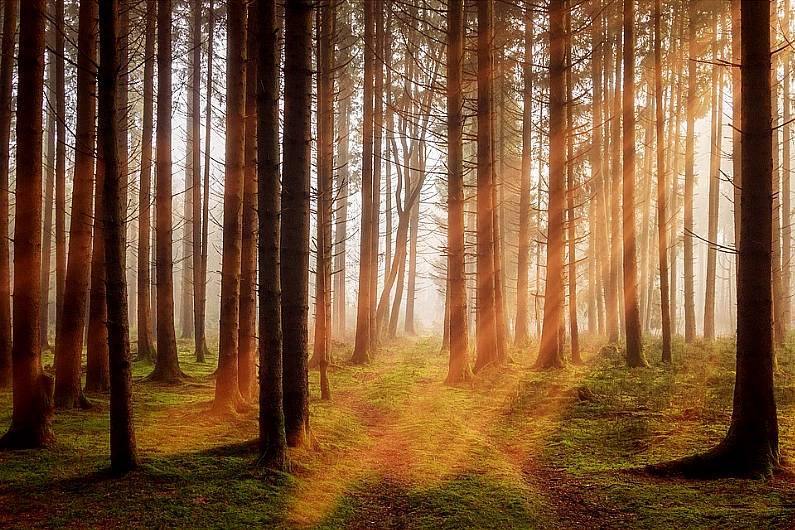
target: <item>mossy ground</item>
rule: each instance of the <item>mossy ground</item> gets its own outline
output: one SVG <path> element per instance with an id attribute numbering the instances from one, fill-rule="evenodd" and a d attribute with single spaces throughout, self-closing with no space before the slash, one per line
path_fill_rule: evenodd
<path id="1" fill-rule="evenodd" d="M 668 460 L 707 449 L 720 440 L 729 421 L 733 380 L 732 342 L 675 346 L 673 368 L 654 363 L 650 368 L 627 370 L 617 352 L 587 343 L 587 364 L 549 373 L 531 370 L 535 347 L 514 351 L 510 367 L 486 369 L 470 384 L 454 388 L 443 385 L 447 361 L 434 338 L 384 345 L 371 365 L 356 368 L 343 363 L 350 353 L 338 344 L 331 374 L 333 401 L 318 401 L 317 373 L 312 373 L 311 418 L 314 448 L 291 450 L 292 473 L 276 476 L 263 474 L 254 467 L 253 440 L 257 434 L 256 409 L 232 419 L 210 416 L 215 358 L 202 365 L 191 362 L 190 344 L 181 344 L 183 369 L 193 378 L 174 388 L 140 381 L 152 368 L 136 362 L 135 405 L 137 437 L 142 466 L 121 480 L 106 474 L 108 459 L 107 398 L 91 395 L 96 407 L 88 411 L 59 412 L 55 418 L 56 445 L 49 449 L 0 454 L 0 527 L 243 527 L 382 528 L 580 528 L 607 527 L 658 528 L 758 528 L 789 527 L 795 524 L 795 479 L 785 472 L 768 481 L 689 481 L 651 478 L 639 471 L 646 464 Z M 792 462 L 794 449 L 795 367 L 790 351 L 780 352 L 777 382 L 782 456 Z M 0 392 L 0 426 L 10 422 L 10 392 Z M 659 346 L 653 340 L 646 345 L 649 359 L 659 359 Z"/>

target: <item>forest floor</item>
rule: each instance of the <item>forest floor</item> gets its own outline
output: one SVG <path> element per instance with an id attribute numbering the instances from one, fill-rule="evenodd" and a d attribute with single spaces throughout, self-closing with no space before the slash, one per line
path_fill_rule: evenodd
<path id="1" fill-rule="evenodd" d="M 56 443 L 51 449 L 0 454 L 0 527 L 244 527 L 329 528 L 747 528 L 789 527 L 795 524 L 795 477 L 785 472 L 767 481 L 691 481 L 652 478 L 643 473 L 642 466 L 708 449 L 722 437 L 729 421 L 733 381 L 733 344 L 726 340 L 710 346 L 676 344 L 673 369 L 653 361 L 651 368 L 627 370 L 617 352 L 590 345 L 586 364 L 548 373 L 530 369 L 535 348 L 515 350 L 509 367 L 481 372 L 472 383 L 454 388 L 443 385 L 447 360 L 436 339 L 424 338 L 384 346 L 370 365 L 357 368 L 344 363 L 349 353 L 339 344 L 332 373 L 333 401 L 318 401 L 317 373 L 312 373 L 311 419 L 314 448 L 291 450 L 292 473 L 275 476 L 261 474 L 254 466 L 253 440 L 257 433 L 256 408 L 234 419 L 211 416 L 213 357 L 204 366 L 192 362 L 189 343 L 181 343 L 183 368 L 194 377 L 184 385 L 168 388 L 139 380 L 152 368 L 136 362 L 135 405 L 137 437 L 142 466 L 124 479 L 108 476 L 108 399 L 93 394 L 94 409 L 56 414 Z M 782 454 L 791 462 L 795 453 L 795 354 L 780 352 L 777 384 Z M 11 394 L 0 392 L 0 426 L 10 423 Z M 646 344 L 649 359 L 659 358 L 657 343 Z"/>

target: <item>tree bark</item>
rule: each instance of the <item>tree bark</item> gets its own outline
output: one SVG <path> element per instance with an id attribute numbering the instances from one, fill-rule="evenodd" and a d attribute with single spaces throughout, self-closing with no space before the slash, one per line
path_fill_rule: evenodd
<path id="1" fill-rule="evenodd" d="M 566 143 L 566 202 L 567 218 L 568 278 L 569 300 L 568 306 L 572 363 L 579 365 L 582 361 L 579 348 L 579 336 L 577 310 L 577 280 L 575 195 L 577 191 L 574 172 L 573 121 L 574 103 L 573 99 L 571 33 L 571 5 L 570 0 L 565 1 L 565 19 L 566 29 L 565 33 L 566 63 L 566 131 L 564 136 Z"/>
<path id="2" fill-rule="evenodd" d="M 52 426 L 53 407 L 52 398 L 52 379 L 43 372 L 41 361 L 40 326 L 40 309 L 41 226 L 42 142 L 42 114 L 44 78 L 45 29 L 46 9 L 44 0 L 30 0 L 21 3 L 20 13 L 19 64 L 25 66 L 19 69 L 17 109 L 17 156 L 16 217 L 14 239 L 13 345 L 12 352 L 13 376 L 13 408 L 11 424 L 8 431 L 0 440 L 0 449 L 22 449 L 46 446 L 54 441 Z"/>
<path id="3" fill-rule="evenodd" d="M 192 275 L 193 299 L 194 351 L 197 362 L 204 362 L 207 351 L 205 332 L 204 294 L 206 287 L 205 263 L 203 259 L 203 237 L 201 165 L 201 153 L 199 145 L 201 133 L 200 91 L 201 81 L 201 59 L 202 21 L 201 0 L 192 0 L 192 55 L 190 79 L 191 83 L 191 96 L 193 112 L 191 124 L 194 141 L 191 155 L 193 160 L 192 167 L 193 172 L 192 203 L 192 248 L 193 262 Z M 210 24 L 208 39 L 208 45 L 211 51 L 212 32 L 214 28 Z M 204 201 L 209 201 L 208 187 L 204 185 Z M 208 111 L 211 104 L 211 97 L 208 97 Z M 210 15 L 211 20 L 213 15 L 211 10 Z"/>
<path id="4" fill-rule="evenodd" d="M 100 59 L 98 80 L 99 128 L 105 172 L 102 209 L 104 226 L 107 285 L 108 333 L 110 360 L 110 435 L 111 469 L 118 474 L 126 473 L 137 466 L 137 455 L 132 412 L 132 385 L 128 322 L 125 256 L 126 250 L 126 202 L 122 200 L 125 181 L 119 156 L 122 117 L 118 107 L 119 75 L 118 18 L 119 0 L 102 0 L 99 11 Z"/>
<path id="5" fill-rule="evenodd" d="M 90 274 L 90 263 L 93 217 L 92 207 L 93 199 L 96 104 L 94 98 L 96 83 L 96 58 L 97 36 L 95 21 L 98 13 L 95 0 L 81 0 L 79 10 L 78 47 L 86 52 L 78 54 L 77 81 L 77 120 L 75 132 L 75 151 L 69 248 L 62 318 L 55 346 L 55 384 L 54 403 L 57 408 L 73 408 L 86 407 L 88 403 L 81 391 L 82 347 L 87 315 Z"/>
<path id="6" fill-rule="evenodd" d="M 281 250 L 282 305 L 284 408 L 287 443 L 292 447 L 309 444 L 308 373 L 308 357 L 307 353 L 308 321 L 309 214 L 311 157 L 312 27 L 312 3 L 308 0 L 292 0 L 285 5 L 285 59 L 284 76 L 285 94 L 284 111 L 282 213 Z M 365 273 L 362 278 L 370 278 Z"/>
<path id="7" fill-rule="evenodd" d="M 685 339 L 686 343 L 692 343 L 696 338 L 693 247 L 693 204 L 695 177 L 694 171 L 695 117 L 698 96 L 697 91 L 697 20 L 697 4 L 692 2 L 688 6 L 688 13 L 690 18 L 688 36 L 688 58 L 687 116 L 685 157 L 684 208 L 684 231 L 683 235 L 684 247 L 684 302 L 685 324 Z"/>
<path id="8" fill-rule="evenodd" d="M 157 60 L 158 70 L 156 172 L 155 222 L 156 238 L 156 299 L 157 313 L 156 317 L 157 353 L 154 371 L 149 376 L 150 380 L 172 383 L 179 382 L 184 376 L 180 368 L 177 354 L 175 329 L 174 324 L 172 218 L 171 127 L 172 95 L 171 75 L 172 51 L 172 0 L 159 0 L 157 15 Z"/>
<path id="9" fill-rule="evenodd" d="M 242 219 L 244 176 L 244 136 L 245 74 L 244 51 L 246 33 L 244 0 L 230 0 L 227 5 L 228 40 L 227 45 L 226 147 L 224 189 L 223 240 L 221 276 L 221 296 L 218 369 L 216 373 L 215 398 L 213 408 L 216 412 L 234 412 L 240 408 L 243 400 L 239 386 L 239 373 L 238 369 L 241 279 L 242 239 Z"/>
<path id="10" fill-rule="evenodd" d="M 635 202 L 634 198 L 635 178 L 635 116 L 634 111 L 635 93 L 634 66 L 635 56 L 635 38 L 634 34 L 635 14 L 635 0 L 624 0 L 624 18 L 623 22 L 624 42 L 624 59 L 623 122 L 623 211 L 622 224 L 623 246 L 623 272 L 626 342 L 626 361 L 628 366 L 633 367 L 643 366 L 647 364 L 643 353 L 637 287 L 637 266 L 635 224 Z"/>
<path id="11" fill-rule="evenodd" d="M 12 85 L 17 18 L 19 5 L 17 0 L 11 0 L 3 3 L 3 24 L 2 47 L 0 61 L 0 388 L 7 388 L 12 382 L 12 345 L 11 312 L 10 255 L 9 242 L 9 183 L 10 131 L 12 111 Z"/>

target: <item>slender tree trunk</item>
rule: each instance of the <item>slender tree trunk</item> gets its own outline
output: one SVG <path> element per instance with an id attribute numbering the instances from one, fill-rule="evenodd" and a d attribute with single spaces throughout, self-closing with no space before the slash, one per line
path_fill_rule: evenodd
<path id="1" fill-rule="evenodd" d="M 741 5 L 741 0 L 731 0 L 732 61 L 735 66 L 731 68 L 732 82 L 732 158 L 734 213 L 734 247 L 739 251 L 740 246 L 741 224 L 742 157 L 742 120 L 741 89 L 742 83 L 740 63 L 742 54 Z M 739 268 L 739 258 L 736 263 Z M 735 282 L 740 280 L 736 277 Z"/>
<path id="2" fill-rule="evenodd" d="M 544 303 L 543 323 L 539 353 L 535 365 L 540 368 L 557 368 L 563 365 L 563 344 L 561 344 L 559 331 L 562 325 L 564 295 L 563 291 L 564 245 L 565 160 L 565 70 L 566 66 L 565 43 L 565 16 L 563 2 L 553 2 L 549 7 L 550 92 L 549 117 L 549 189 L 548 198 L 546 280 Z"/>
<path id="3" fill-rule="evenodd" d="M 210 175 L 211 171 L 212 111 L 213 60 L 214 56 L 213 48 L 215 19 L 214 1 L 210 0 L 208 16 L 208 37 L 206 91 L 205 136 L 204 170 L 203 177 L 204 200 L 202 205 L 200 279 L 194 284 L 199 288 L 194 297 L 194 307 L 195 311 L 194 320 L 197 326 L 195 341 L 195 354 L 198 362 L 204 362 L 208 350 L 206 340 L 206 311 L 208 254 L 209 219 Z"/>
<path id="4" fill-rule="evenodd" d="M 104 160 L 100 151 L 97 157 L 95 170 L 94 232 L 92 240 L 91 269 L 90 278 L 88 328 L 86 339 L 86 377 L 85 390 L 89 392 L 108 392 L 110 387 L 108 338 L 107 321 L 108 317 L 107 308 L 105 262 L 105 242 L 103 218 L 102 214 L 104 197 L 104 177 L 105 171 Z"/>
<path id="5" fill-rule="evenodd" d="M 156 260 L 157 352 L 155 367 L 148 379 L 152 380 L 173 383 L 180 381 L 184 376 L 180 368 L 177 353 L 174 320 L 172 236 L 173 232 L 172 219 L 171 132 L 172 88 L 171 82 L 172 44 L 172 0 L 159 0 L 157 16 L 157 53 L 158 75 L 157 116 L 156 174 L 155 221 L 156 241 L 155 256 Z"/>
<path id="6" fill-rule="evenodd" d="M 56 275 L 56 338 L 62 318 L 64 293 L 67 266 L 66 211 L 66 128 L 65 75 L 65 41 L 63 31 L 64 9 L 64 0 L 56 0 L 56 11 L 55 52 L 56 74 L 55 89 L 56 111 L 56 129 L 55 204 Z"/>
<path id="7" fill-rule="evenodd" d="M 374 351 L 378 342 L 378 335 L 376 327 L 378 269 L 380 218 L 381 180 L 384 109 L 384 73 L 383 48 L 385 40 L 384 35 L 384 0 L 374 0 L 376 35 L 375 43 L 376 47 L 373 110 L 373 155 L 372 178 L 372 217 L 370 225 L 371 232 L 370 274 L 369 307 L 370 347 Z"/>
<path id="8" fill-rule="evenodd" d="M 309 444 L 308 373 L 307 345 L 309 242 L 310 168 L 312 67 L 312 3 L 308 0 L 294 0 L 285 4 L 285 66 L 284 73 L 285 95 L 283 150 L 283 169 L 281 251 L 282 304 L 284 407 L 287 443 L 292 447 Z M 365 273 L 362 278 L 370 278 Z"/>
<path id="9" fill-rule="evenodd" d="M 100 46 L 100 58 L 98 91 L 99 109 L 99 136 L 102 140 L 101 150 L 105 168 L 103 213 L 107 283 L 108 331 L 110 359 L 110 435 L 111 469 L 116 473 L 125 473 L 137 466 L 136 446 L 132 412 L 132 385 L 128 322 L 125 256 L 126 250 L 126 206 L 122 191 L 125 187 L 125 178 L 122 173 L 119 148 L 123 116 L 119 116 L 118 99 L 120 68 L 118 38 L 118 20 L 119 0 L 108 0 L 100 3 L 99 18 Z"/>
<path id="10" fill-rule="evenodd" d="M 190 97 L 192 101 L 191 127 L 193 131 L 193 141 L 191 153 L 192 161 L 192 251 L 193 261 L 192 274 L 193 300 L 194 350 L 197 362 L 204 362 L 207 349 L 205 334 L 204 295 L 206 278 L 202 257 L 203 239 L 201 165 L 201 152 L 200 148 L 201 126 L 200 98 L 201 84 L 201 50 L 202 30 L 201 26 L 202 16 L 202 0 L 192 0 L 192 10 L 191 33 L 192 55 L 189 78 L 191 85 Z M 204 200 L 207 201 L 209 196 L 205 186 L 204 191 Z M 212 41 L 212 36 L 208 36 L 208 41 Z"/>
<path id="11" fill-rule="evenodd" d="M 634 28 L 635 22 L 635 0 L 624 0 L 624 61 L 623 122 L 623 212 L 622 223 L 623 245 L 623 271 L 626 343 L 626 364 L 631 367 L 644 366 L 646 362 L 643 352 L 637 289 L 637 266 L 635 224 L 635 202 L 634 198 L 635 178 L 635 82 L 634 78 L 635 44 Z"/>
<path id="12" fill-rule="evenodd" d="M 218 368 L 216 375 L 214 410 L 221 412 L 233 412 L 241 407 L 243 399 L 239 387 L 239 374 L 238 370 L 241 280 L 242 238 L 242 216 L 244 185 L 244 136 L 245 74 L 244 51 L 246 33 L 244 0 L 230 0 L 227 4 L 228 35 L 227 48 L 226 145 L 224 191 L 223 238 Z"/>
<path id="13" fill-rule="evenodd" d="M 718 230 L 720 181 L 721 177 L 720 168 L 721 156 L 723 107 L 722 102 L 722 82 L 721 67 L 714 65 L 712 76 L 712 124 L 710 168 L 709 180 L 708 231 L 707 237 L 708 241 L 704 319 L 704 338 L 712 341 L 715 337 L 715 298 L 716 286 Z M 713 61 L 719 61 L 718 52 L 718 34 L 720 29 L 718 16 L 716 13 L 714 24 L 714 32 L 712 44 Z"/>
<path id="14" fill-rule="evenodd" d="M 258 257 L 259 265 L 259 334 L 261 338 L 259 342 L 259 447 L 260 465 L 281 471 L 287 467 L 287 455 L 283 404 L 282 365 L 281 288 L 279 262 L 280 202 L 279 161 L 279 38 L 276 20 L 276 0 L 257 0 L 258 18 L 262 38 L 258 40 L 257 67 L 257 148 L 259 231 Z"/>
<path id="15" fill-rule="evenodd" d="M 622 106 L 622 89 L 621 85 L 623 58 L 623 52 L 622 48 L 623 36 L 622 31 L 615 31 L 615 61 L 613 70 L 614 76 L 612 119 L 613 124 L 610 138 L 611 154 L 611 232 L 610 245 L 611 267 L 610 290 L 614 300 L 616 324 L 609 334 L 609 339 L 613 344 L 618 342 L 624 316 L 622 290 L 620 278 L 622 277 L 621 230 L 622 224 L 621 220 L 622 198 L 619 192 L 621 188 L 621 150 Z"/>
<path id="16" fill-rule="evenodd" d="M 52 379 L 43 372 L 41 360 L 40 326 L 40 309 L 41 226 L 42 142 L 42 114 L 44 79 L 45 28 L 46 12 L 44 0 L 30 0 L 21 3 L 20 18 L 19 64 L 26 66 L 19 69 L 17 109 L 17 166 L 14 244 L 13 346 L 12 353 L 13 375 L 13 410 L 10 428 L 0 440 L 0 448 L 21 449 L 45 446 L 55 441 L 51 425 L 53 413 L 52 394 Z M 15 19 L 13 10 L 5 10 L 12 15 L 11 20 Z"/>
<path id="17" fill-rule="evenodd" d="M 419 199 L 411 205 L 410 216 L 408 264 L 407 273 L 406 306 L 404 325 L 405 333 L 410 336 L 416 335 L 414 312 L 416 293 L 417 263 L 417 250 L 419 230 L 419 214 L 420 204 Z M 424 154 L 425 148 L 424 142 L 420 141 L 416 146 L 419 147 L 416 159 L 418 178 L 418 186 L 424 181 L 425 163 L 425 158 Z"/>
<path id="18" fill-rule="evenodd" d="M 697 103 L 697 35 L 696 4 L 691 2 L 688 6 L 688 13 L 690 18 L 688 36 L 688 78 L 687 101 L 687 122 L 685 154 L 684 211 L 684 302 L 685 324 L 685 341 L 691 344 L 696 337 L 694 281 L 693 231 L 694 227 L 693 214 L 693 207 L 695 176 L 694 170 L 695 124 L 695 114 Z"/>
<path id="19" fill-rule="evenodd" d="M 40 329 L 42 350 L 50 350 L 49 339 L 49 312 L 51 267 L 53 220 L 53 208 L 55 172 L 56 112 L 51 105 L 46 105 L 47 125 L 46 172 L 43 213 L 42 256 L 41 279 L 41 318 Z M 55 25 L 51 23 L 47 39 L 50 49 L 47 70 L 47 79 L 46 86 L 47 98 L 49 102 L 55 101 L 56 79 L 54 49 L 54 37 L 53 33 L 57 31 Z"/>
<path id="20" fill-rule="evenodd" d="M 660 284 L 662 341 L 662 360 L 667 363 L 671 363 L 671 334 L 667 255 L 668 251 L 667 230 L 667 221 L 668 217 L 666 199 L 667 190 L 665 158 L 662 74 L 661 0 L 655 0 L 654 7 L 654 63 L 655 85 L 655 115 L 656 137 L 657 173 L 657 205 L 658 245 Z"/>
<path id="21" fill-rule="evenodd" d="M 786 294 L 783 289 L 782 274 L 783 267 L 782 244 L 782 219 L 783 213 L 781 209 L 782 203 L 781 196 L 782 180 L 779 126 L 773 128 L 772 158 L 773 162 L 773 215 L 772 278 L 774 342 L 776 346 L 781 347 L 785 344 L 786 324 L 784 317 L 784 310 Z M 771 85 L 771 99 L 772 115 L 775 123 L 780 124 L 779 111 L 778 56 L 773 56 L 772 62 L 773 81 Z M 771 2 L 771 19 L 776 19 L 778 15 L 777 7 L 779 2 L 775 0 Z M 771 40 L 772 44 L 777 44 L 777 24 L 771 27 Z"/>
<path id="22" fill-rule="evenodd" d="M 186 135 L 184 175 L 185 175 L 185 187 L 183 208 L 182 261 L 181 265 L 179 317 L 180 339 L 187 339 L 192 338 L 194 330 L 193 318 L 192 281 L 194 266 L 193 243 L 192 239 L 194 222 L 193 213 L 193 190 L 197 183 L 194 179 L 195 174 L 193 153 L 201 139 L 195 136 L 193 126 L 193 116 L 199 112 L 198 108 L 194 106 L 194 100 L 189 92 L 186 96 L 186 121 L 185 125 Z M 189 52 L 187 60 L 188 74 L 186 90 L 191 90 L 193 74 L 195 70 L 193 62 L 194 54 Z M 188 29 L 192 36 L 192 26 L 194 20 L 190 20 Z M 194 48 L 199 45 L 191 43 Z"/>
<path id="23" fill-rule="evenodd" d="M 565 34 L 566 72 L 565 76 L 566 88 L 566 124 L 564 137 L 566 142 L 566 205 L 567 215 L 568 277 L 569 301 L 568 307 L 571 345 L 571 356 L 573 364 L 580 364 L 582 361 L 579 348 L 579 336 L 577 310 L 577 281 L 575 195 L 577 191 L 574 172 L 573 119 L 574 105 L 572 79 L 571 18 L 571 6 L 570 1 L 566 0 L 565 7 L 566 11 L 565 16 L 566 29 Z"/>
<path id="24" fill-rule="evenodd" d="M 782 287 L 782 301 L 781 316 L 785 332 L 789 329 L 791 322 L 791 299 L 792 293 L 791 286 L 792 264 L 792 217 L 791 194 L 791 167 L 792 125 L 791 98 L 790 93 L 792 69 L 792 51 L 786 48 L 781 59 L 783 66 L 783 87 L 782 153 L 783 158 L 782 167 L 781 195 L 782 211 L 782 273 L 781 277 Z M 783 27 L 788 32 L 790 27 L 791 5 L 790 0 L 784 0 L 784 14 Z"/>
<path id="25" fill-rule="evenodd" d="M 494 256 L 494 194 L 492 190 L 494 184 L 492 123 L 493 117 L 492 98 L 493 68 L 491 51 L 493 36 L 493 0 L 484 0 L 477 3 L 477 34 L 478 38 L 477 55 L 478 72 L 477 79 L 478 90 L 477 95 L 477 273 L 476 358 L 473 370 L 477 371 L 497 360 L 497 345 Z"/>
<path id="26" fill-rule="evenodd" d="M 3 3 L 3 24 L 2 47 L 0 61 L 0 388 L 6 388 L 12 384 L 12 344 L 11 311 L 10 254 L 9 243 L 9 177 L 10 133 L 12 110 L 12 84 L 17 23 L 19 4 L 17 0 L 11 0 Z"/>
<path id="27" fill-rule="evenodd" d="M 448 87 L 447 91 L 448 171 L 448 264 L 447 301 L 446 305 L 449 309 L 449 320 L 450 353 L 448 371 L 445 382 L 451 385 L 469 379 L 467 317 L 464 240 L 464 183 L 463 160 L 463 96 L 462 89 L 464 42 L 464 6 L 462 0 L 451 0 L 448 6 L 448 48 L 447 57 Z"/>
<path id="28" fill-rule="evenodd" d="M 248 400 L 254 397 L 256 372 L 255 360 L 256 344 L 256 279 L 257 275 L 256 258 L 257 234 L 258 223 L 257 219 L 256 126 L 256 80 L 258 25 L 254 4 L 249 3 L 246 32 L 245 93 L 245 139 L 242 226 L 241 269 L 239 313 L 238 352 L 238 375 L 240 392 L 244 399 Z"/>
<path id="29" fill-rule="evenodd" d="M 517 290 L 514 341 L 516 345 L 524 345 L 529 341 L 528 326 L 528 286 L 530 242 L 530 193 L 532 166 L 532 131 L 533 117 L 532 113 L 533 79 L 533 33 L 532 6 L 528 3 L 525 7 L 524 61 L 523 68 L 523 87 L 522 144 L 519 205 L 518 251 L 517 262 Z"/>
<path id="30" fill-rule="evenodd" d="M 147 0 L 145 18 L 144 72 L 143 79 L 143 117 L 141 143 L 141 164 L 139 190 L 137 288 L 138 292 L 137 323 L 137 359 L 153 363 L 155 357 L 152 317 L 151 268 L 151 254 L 150 250 L 151 236 L 152 143 L 153 123 L 156 7 L 156 0 Z"/>
<path id="31" fill-rule="evenodd" d="M 354 350 L 351 361 L 356 364 L 370 362 L 370 335 L 373 330 L 370 329 L 370 315 L 371 265 L 372 261 L 371 252 L 373 247 L 371 239 L 372 234 L 373 174 L 372 160 L 373 156 L 373 127 L 374 99 L 373 95 L 375 72 L 375 56 L 372 44 L 364 48 L 364 92 L 362 138 L 363 143 L 362 156 L 362 170 L 361 199 L 362 205 L 360 243 L 359 279 L 358 286 L 356 332 Z M 365 42 L 374 43 L 374 1 L 364 2 L 364 22 Z"/>
<path id="32" fill-rule="evenodd" d="M 93 197 L 96 104 L 94 97 L 96 84 L 96 57 L 97 37 L 95 21 L 97 14 L 96 2 L 89 0 L 81 0 L 79 9 L 78 48 L 87 52 L 78 54 L 77 77 L 77 98 L 75 140 L 75 160 L 74 164 L 69 248 L 62 318 L 55 346 L 55 384 L 54 403 L 57 408 L 72 408 L 84 407 L 89 404 L 81 392 L 82 347 L 87 315 L 90 274 L 90 263 L 93 217 L 92 207 Z"/>

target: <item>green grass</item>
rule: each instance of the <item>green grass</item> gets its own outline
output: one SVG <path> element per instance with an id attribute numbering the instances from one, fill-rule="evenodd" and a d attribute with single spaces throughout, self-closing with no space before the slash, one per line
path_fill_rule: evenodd
<path id="1" fill-rule="evenodd" d="M 256 409 L 231 419 L 210 415 L 215 357 L 204 364 L 193 363 L 190 343 L 179 343 L 182 366 L 192 379 L 174 387 L 142 382 L 152 366 L 135 363 L 135 425 L 142 466 L 126 478 L 112 478 L 106 473 L 109 457 L 107 396 L 90 395 L 95 405 L 90 411 L 59 412 L 55 418 L 56 445 L 46 450 L 0 453 L 0 527 L 124 527 L 447 528 L 551 528 L 568 527 L 699 528 L 790 527 L 795 521 L 795 481 L 786 473 L 767 481 L 693 481 L 653 479 L 638 471 L 645 465 L 706 450 L 722 438 L 730 418 L 734 366 L 731 341 L 675 347 L 673 368 L 653 362 L 651 368 L 627 370 L 618 352 L 586 342 L 587 364 L 546 373 L 529 369 L 535 349 L 512 351 L 512 365 L 483 372 L 472 383 L 453 388 L 443 385 L 447 361 L 434 338 L 385 344 L 369 366 L 347 366 L 350 346 L 335 344 L 335 364 L 330 368 L 333 401 L 320 402 L 316 373 L 310 374 L 313 448 L 291 450 L 291 473 L 274 476 L 257 470 L 252 442 L 257 434 Z M 790 349 L 780 352 L 777 380 L 782 455 L 791 462 L 795 440 L 792 417 L 795 406 L 795 367 Z M 0 424 L 10 422 L 10 392 L 0 392 Z M 651 361 L 659 359 L 659 345 L 650 340 L 646 352 Z"/>

